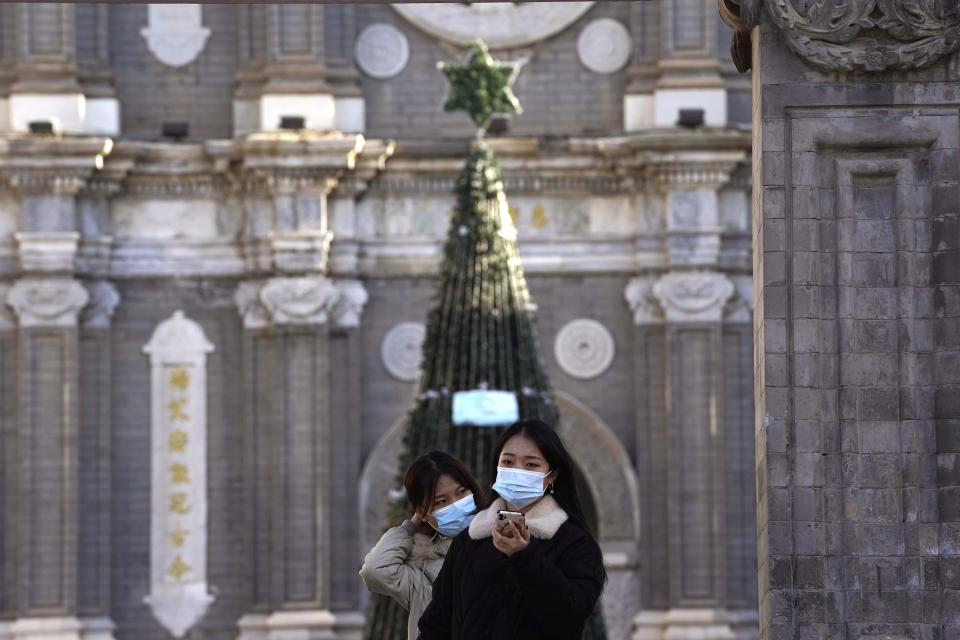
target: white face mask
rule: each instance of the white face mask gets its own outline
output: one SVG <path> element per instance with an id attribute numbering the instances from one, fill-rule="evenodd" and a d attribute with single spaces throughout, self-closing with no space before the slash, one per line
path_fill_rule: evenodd
<path id="1" fill-rule="evenodd" d="M 518 508 L 523 508 L 543 496 L 544 492 L 543 482 L 549 473 L 524 470 L 506 467 L 498 467 L 497 479 L 493 486 L 494 490 L 508 502 Z"/>

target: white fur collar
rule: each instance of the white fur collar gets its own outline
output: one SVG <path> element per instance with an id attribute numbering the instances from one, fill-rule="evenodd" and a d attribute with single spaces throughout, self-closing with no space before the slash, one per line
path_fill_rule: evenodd
<path id="1" fill-rule="evenodd" d="M 525 514 L 525 521 L 531 535 L 540 539 L 551 539 L 563 523 L 568 519 L 568 515 L 556 502 L 552 496 L 547 495 Z M 492 535 L 492 530 L 497 521 L 496 516 L 498 510 L 506 509 L 506 502 L 501 498 L 497 498 L 489 507 L 476 515 L 469 526 L 469 535 L 471 539 L 478 540 Z"/>

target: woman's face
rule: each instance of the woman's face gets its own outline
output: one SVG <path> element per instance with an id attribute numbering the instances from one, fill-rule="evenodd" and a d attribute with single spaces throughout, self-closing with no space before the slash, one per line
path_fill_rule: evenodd
<path id="1" fill-rule="evenodd" d="M 472 492 L 449 474 L 442 474 L 438 479 L 435 491 L 433 497 L 433 501 L 429 509 L 431 513 L 443 507 L 453 503 L 471 494 Z"/>
<path id="2" fill-rule="evenodd" d="M 497 466 L 546 473 L 550 471 L 549 464 L 534 441 L 525 435 L 518 434 L 508 439 L 501 451 Z M 552 472 L 544 478 L 544 488 L 556 479 L 556 473 Z"/>

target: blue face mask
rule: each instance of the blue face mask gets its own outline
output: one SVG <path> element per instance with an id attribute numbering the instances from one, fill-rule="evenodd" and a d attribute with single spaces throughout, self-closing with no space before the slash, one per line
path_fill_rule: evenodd
<path id="1" fill-rule="evenodd" d="M 459 500 L 436 510 L 432 514 L 437 523 L 437 529 L 442 535 L 450 537 L 456 536 L 468 526 L 474 517 L 477 508 L 472 493 Z"/>
<path id="2" fill-rule="evenodd" d="M 506 467 L 498 467 L 497 479 L 492 488 L 506 501 L 518 508 L 524 508 L 544 495 L 543 480 L 549 473 L 531 471 Z"/>

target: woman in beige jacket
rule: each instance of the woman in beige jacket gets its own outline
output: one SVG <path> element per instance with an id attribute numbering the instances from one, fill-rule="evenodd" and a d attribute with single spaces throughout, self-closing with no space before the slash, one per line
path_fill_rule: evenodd
<path id="1" fill-rule="evenodd" d="M 469 525 L 475 513 L 486 505 L 485 497 L 476 479 L 459 459 L 445 452 L 433 451 L 419 458 L 408 468 L 403 482 L 407 498 L 414 513 L 410 520 L 388 530 L 366 556 L 360 574 L 368 590 L 394 597 L 408 612 L 408 640 L 415 640 L 418 635 L 418 620 L 432 598 L 432 584 L 440 570 L 452 539 Z"/>

